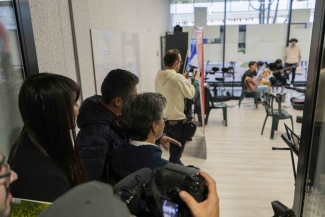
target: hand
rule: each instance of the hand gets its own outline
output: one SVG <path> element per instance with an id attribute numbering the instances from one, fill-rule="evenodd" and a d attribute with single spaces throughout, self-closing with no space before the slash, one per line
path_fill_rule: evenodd
<path id="1" fill-rule="evenodd" d="M 195 71 L 194 79 L 199 80 L 200 80 L 201 73 L 199 71 Z"/>
<path id="2" fill-rule="evenodd" d="M 187 79 L 191 77 L 189 75 L 188 77 L 188 72 L 187 71 L 182 75 Z"/>
<path id="3" fill-rule="evenodd" d="M 160 140 L 161 145 L 165 148 L 166 151 L 168 151 L 168 143 L 170 143 L 170 142 L 180 147 L 182 146 L 181 143 L 180 143 L 174 139 L 171 138 L 167 136 L 162 136 Z"/>
<path id="4" fill-rule="evenodd" d="M 200 170 L 199 172 L 202 177 L 206 180 L 207 184 L 208 192 L 209 192 L 206 200 L 202 202 L 198 203 L 190 194 L 185 191 L 181 191 L 179 194 L 180 198 L 184 201 L 189 208 L 191 212 L 193 217 L 219 217 L 219 199 L 216 188 L 216 182 L 206 173 Z"/>

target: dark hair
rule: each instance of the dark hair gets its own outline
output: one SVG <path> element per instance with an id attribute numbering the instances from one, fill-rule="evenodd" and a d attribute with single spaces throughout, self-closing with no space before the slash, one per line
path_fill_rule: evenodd
<path id="1" fill-rule="evenodd" d="M 281 59 L 277 59 L 275 62 L 276 65 L 281 63 L 282 65 L 282 60 Z"/>
<path id="2" fill-rule="evenodd" d="M 71 79 L 61 75 L 45 73 L 41 73 L 29 77 L 25 80 L 20 90 L 18 103 L 22 119 L 24 123 L 23 129 L 19 138 L 12 149 L 10 155 L 10 163 L 14 160 L 16 152 L 19 146 L 23 145 L 27 138 L 30 142 L 42 153 L 53 161 L 61 170 L 64 173 L 72 187 L 87 181 L 86 173 L 80 157 L 78 145 L 76 141 L 75 123 L 74 106 L 79 97 L 80 89 L 79 85 Z"/>
<path id="3" fill-rule="evenodd" d="M 264 64 L 264 62 L 260 61 L 258 61 L 257 64 L 257 66 L 263 66 Z"/>
<path id="4" fill-rule="evenodd" d="M 161 94 L 155 93 L 144 93 L 136 95 L 129 98 L 123 106 L 122 113 L 121 118 L 122 116 L 122 122 L 125 129 L 127 133 L 133 140 L 142 141 L 146 140 L 152 127 L 152 123 L 156 121 L 158 122 L 161 121 L 162 114 L 164 109 L 166 105 L 166 99 Z"/>
<path id="5" fill-rule="evenodd" d="M 124 100 L 130 96 L 130 94 L 134 88 L 139 82 L 139 78 L 134 74 L 128 71 L 120 69 L 117 69 L 110 71 L 106 77 L 105 78 L 101 86 L 101 88 L 102 98 L 105 103 L 109 103 L 116 97 L 120 97 Z"/>
<path id="6" fill-rule="evenodd" d="M 179 60 L 179 58 L 178 54 L 180 54 L 180 51 L 176 49 L 171 49 L 173 50 L 168 50 L 165 55 L 164 58 L 164 62 L 165 66 L 172 67 L 175 61 Z"/>
<path id="7" fill-rule="evenodd" d="M 250 61 L 248 64 L 249 69 L 252 65 L 256 64 L 256 61 Z"/>
<path id="8" fill-rule="evenodd" d="M 292 43 L 290 42 L 295 41 L 297 44 L 298 40 L 295 38 L 291 38 L 289 42 Z"/>

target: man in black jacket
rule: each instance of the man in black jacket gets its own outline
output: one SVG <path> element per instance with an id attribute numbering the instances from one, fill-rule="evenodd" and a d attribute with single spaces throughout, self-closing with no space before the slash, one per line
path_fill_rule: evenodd
<path id="1" fill-rule="evenodd" d="M 124 102 L 131 96 L 137 93 L 137 85 L 139 81 L 138 77 L 132 73 L 126 70 L 116 69 L 108 73 L 102 84 L 101 88 L 102 96 L 96 95 L 88 98 L 82 103 L 77 121 L 77 125 L 80 130 L 77 137 L 79 144 L 81 157 L 83 160 L 88 176 L 89 180 L 98 180 L 111 183 L 114 182 L 108 161 L 109 156 L 115 146 L 130 138 L 125 132 L 121 123 L 121 113 Z M 160 139 L 160 143 L 165 147 L 168 142 L 178 143 L 178 142 L 168 137 L 164 136 Z"/>

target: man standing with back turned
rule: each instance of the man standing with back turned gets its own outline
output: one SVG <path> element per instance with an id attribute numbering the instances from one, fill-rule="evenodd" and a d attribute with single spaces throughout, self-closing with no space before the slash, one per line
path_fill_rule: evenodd
<path id="1" fill-rule="evenodd" d="M 295 38 L 293 38 L 289 41 L 291 45 L 286 48 L 285 53 L 284 59 L 285 63 L 285 67 L 291 67 L 292 65 L 292 78 L 290 87 L 293 87 L 296 71 L 296 68 L 299 64 L 301 60 L 301 52 L 300 48 L 295 44 L 299 41 Z M 289 80 L 289 75 L 287 75 L 287 79 Z"/>
<path id="2" fill-rule="evenodd" d="M 167 101 L 167 105 L 164 112 L 165 120 L 165 133 L 172 138 L 180 142 L 183 145 L 180 147 L 170 142 L 170 150 L 169 148 L 170 155 L 169 162 L 181 164 L 183 163 L 180 160 L 182 155 L 187 138 L 184 135 L 183 129 L 184 127 L 184 120 L 186 119 L 186 115 L 184 114 L 185 106 L 185 98 L 192 99 L 196 97 L 199 92 L 199 86 L 200 72 L 197 72 L 194 76 L 192 85 L 187 79 L 189 78 L 187 71 L 184 75 L 178 73 L 180 67 L 183 63 L 180 53 L 177 49 L 174 49 L 167 51 L 164 57 L 165 70 L 162 70 L 157 73 L 155 83 L 155 91 L 161 94 L 165 97 Z"/>

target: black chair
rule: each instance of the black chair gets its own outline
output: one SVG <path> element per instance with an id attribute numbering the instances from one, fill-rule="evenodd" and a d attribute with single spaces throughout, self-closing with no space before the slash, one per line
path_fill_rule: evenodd
<path id="1" fill-rule="evenodd" d="M 226 104 L 222 102 L 219 103 L 213 102 L 211 94 L 209 89 L 207 85 L 205 88 L 205 125 L 207 125 L 210 112 L 213 109 L 222 109 L 223 111 L 223 120 L 226 127 L 227 125 L 227 104 Z M 201 112 L 200 108 L 197 107 L 198 119 L 200 123 L 202 123 Z M 198 97 L 197 101 L 200 102 Z"/>
<path id="2" fill-rule="evenodd" d="M 264 129 L 267 119 L 269 116 L 272 117 L 272 123 L 270 139 L 274 139 L 274 131 L 278 129 L 278 126 L 279 120 L 290 119 L 291 119 L 292 129 L 293 130 L 294 129 L 292 115 L 291 115 L 288 113 L 281 110 L 281 100 L 277 97 L 273 95 L 268 93 L 264 93 L 264 100 L 265 106 L 266 116 L 261 133 L 261 135 L 263 135 Z"/>
<path id="3" fill-rule="evenodd" d="M 239 108 L 241 104 L 242 99 L 243 100 L 247 93 L 248 94 L 252 94 L 254 98 L 254 102 L 256 106 L 257 109 L 258 107 L 258 96 L 257 94 L 259 93 L 255 92 L 248 92 L 247 88 L 245 84 L 245 81 L 242 81 L 242 91 L 241 95 L 239 99 Z"/>

